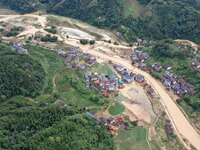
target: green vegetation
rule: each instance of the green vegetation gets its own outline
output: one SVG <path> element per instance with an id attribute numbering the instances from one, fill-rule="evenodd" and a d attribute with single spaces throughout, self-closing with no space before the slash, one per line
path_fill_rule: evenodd
<path id="1" fill-rule="evenodd" d="M 80 39 L 80 43 L 84 45 L 88 44 L 88 40 L 86 39 Z"/>
<path id="2" fill-rule="evenodd" d="M 50 106 L 46 106 L 39 104 L 32 103 L 25 99 L 21 98 L 14 98 L 0 104 L 0 124 L 1 132 L 0 145 L 1 149 L 33 149 L 37 150 L 42 149 L 84 149 L 82 150 L 91 149 L 113 149 L 113 141 L 109 134 L 100 126 L 94 123 L 94 121 L 88 118 L 80 112 L 74 108 Z"/>
<path id="3" fill-rule="evenodd" d="M 29 2 L 28 0 L 8 0 L 10 1 L 6 0 L 1 0 L 0 3 L 0 4 L 5 6 L 9 8 L 19 12 L 22 13 L 28 13 L 32 12 L 36 10 Z"/>
<path id="4" fill-rule="evenodd" d="M 120 32 L 126 40 L 134 41 L 136 37 L 140 37 L 149 39 L 178 38 L 188 39 L 193 41 L 200 42 L 200 0 L 185 1 L 187 0 L 167 0 L 169 1 L 161 0 L 157 1 L 143 0 L 100 0 L 96 1 L 92 0 L 79 0 L 75 2 L 74 0 L 51 0 L 43 2 L 36 0 L 34 2 L 26 0 L 11 0 L 9 1 L 5 0 L 1 0 L 0 3 L 4 5 L 22 13 L 28 13 L 41 8 L 41 4 L 42 5 L 46 6 L 47 12 L 53 13 L 65 16 L 68 16 L 85 21 L 98 27 L 114 29 Z"/>
<path id="5" fill-rule="evenodd" d="M 147 132 L 145 128 L 137 127 L 136 128 L 129 130 L 125 130 L 122 128 L 119 129 L 118 136 L 115 137 L 115 142 L 117 145 L 117 150 L 134 150 L 132 149 L 139 150 L 148 150 L 149 148 L 149 147 L 146 140 L 146 132 Z"/>
<path id="6" fill-rule="evenodd" d="M 56 36 L 52 36 L 49 34 L 46 35 L 42 37 L 41 36 L 41 41 L 44 42 L 57 42 L 58 37 Z"/>
<path id="7" fill-rule="evenodd" d="M 4 34 L 8 37 L 14 36 L 13 37 L 17 36 L 20 32 L 21 30 L 22 32 L 22 28 L 20 27 L 14 27 L 10 29 L 11 30 L 7 32 Z"/>
<path id="8" fill-rule="evenodd" d="M 109 75 L 113 73 L 114 71 L 115 70 L 111 68 L 113 68 L 113 66 L 106 63 L 98 64 L 98 63 L 94 65 L 91 69 L 91 71 L 96 72 L 100 75 L 103 74 Z"/>
<path id="9" fill-rule="evenodd" d="M 157 63 L 162 65 L 163 64 L 171 64 L 173 68 L 169 71 L 171 72 L 175 75 L 184 77 L 184 79 L 189 83 L 196 87 L 195 88 L 196 94 L 192 95 L 187 94 L 184 96 L 179 100 L 177 102 L 184 110 L 191 120 L 196 126 L 199 130 L 200 120 L 199 122 L 200 106 L 200 93 L 197 91 L 200 91 L 200 76 L 199 72 L 192 67 L 192 61 L 196 60 L 196 56 L 192 53 L 192 49 L 189 47 L 181 45 L 169 40 L 165 40 L 157 43 L 153 45 L 144 47 L 145 48 L 140 48 L 144 51 L 146 51 L 150 54 L 150 58 L 146 61 L 150 64 Z M 160 72 L 150 71 L 150 72 L 154 77 L 158 77 L 161 73 Z"/>
<path id="10" fill-rule="evenodd" d="M 161 147 L 166 147 L 164 148 L 171 150 L 169 149 L 178 150 L 185 150 L 184 146 L 180 142 L 177 136 L 173 133 L 167 134 L 165 130 L 163 129 L 165 124 L 165 122 L 167 118 L 165 111 L 164 113 L 163 111 L 155 125 L 155 130 L 156 134 L 153 136 L 151 141 L 149 141 L 149 142 L 151 146 L 152 150 L 157 150 L 163 148 Z"/>
<path id="11" fill-rule="evenodd" d="M 80 43 L 84 45 L 89 44 L 91 45 L 95 44 L 95 40 L 90 40 L 84 39 L 80 39 Z"/>
<path id="12" fill-rule="evenodd" d="M 114 115 L 118 115 L 124 112 L 125 108 L 125 106 L 121 104 L 117 101 L 115 101 L 115 105 L 110 107 L 108 110 L 110 114 L 114 116 Z"/>
<path id="13" fill-rule="evenodd" d="M 90 45 L 94 45 L 95 44 L 95 40 L 90 40 L 89 43 Z"/>
<path id="14" fill-rule="evenodd" d="M 20 55 L 15 52 L 12 51 L 10 47 L 6 45 L 1 43 L 0 46 L 0 70 L 2 70 L 0 73 L 0 99 L 3 100 L 12 97 L 16 95 L 21 95 L 34 97 L 40 93 L 44 83 L 45 73 L 40 63 L 30 57 L 31 56 L 25 55 Z"/>
<path id="15" fill-rule="evenodd" d="M 56 34 L 57 32 L 57 30 L 55 26 L 50 27 L 52 28 L 46 28 L 43 30 L 47 30 L 45 31 L 49 32 L 53 34 Z"/>
<path id="16" fill-rule="evenodd" d="M 101 27 L 108 27 L 111 29 L 116 29 L 124 35 L 126 39 L 131 40 L 138 36 L 144 38 L 152 38 L 156 39 L 171 38 L 180 38 L 189 39 L 200 43 L 199 31 L 200 32 L 199 22 L 200 12 L 200 3 L 198 0 L 188 1 L 179 0 L 173 1 L 174 0 L 164 1 L 165 0 L 151 2 L 151 4 L 149 0 L 139 0 L 124 2 L 120 0 L 110 0 L 106 1 L 102 0 L 95 1 L 89 0 L 75 2 L 72 0 L 65 0 L 63 1 L 60 0 L 56 1 L 50 1 L 48 7 L 48 12 L 55 13 L 61 15 L 68 16 L 86 21 L 94 25 Z M 128 7 L 123 6 L 129 4 Z M 136 5 L 136 3 L 140 3 Z M 129 14 L 133 14 L 132 16 Z"/>
<path id="17" fill-rule="evenodd" d="M 196 56 L 192 54 L 192 49 L 189 47 L 177 44 L 172 41 L 168 40 L 165 40 L 153 45 L 154 46 L 148 46 L 141 49 L 145 51 L 146 51 L 150 54 L 150 58 L 146 61 L 151 64 L 153 63 L 166 64 L 171 64 L 172 66 L 172 70 L 171 70 L 175 75 L 182 76 L 184 75 L 184 77 L 186 81 L 195 86 L 197 91 L 200 91 L 200 77 L 198 71 L 192 68 L 191 65 L 193 59 L 196 59 Z M 199 103 L 200 93 L 196 92 L 196 94 L 194 95 L 187 95 L 181 100 L 183 100 L 192 107 L 195 111 L 200 111 L 199 106 L 198 108 Z M 157 76 L 161 73 L 154 73 L 153 76 Z"/>
<path id="18" fill-rule="evenodd" d="M 106 149 L 114 150 L 114 144 L 113 139 L 107 131 L 85 115 L 83 114 L 85 106 L 102 102 L 103 98 L 97 95 L 91 90 L 86 90 L 83 80 L 83 74 L 78 74 L 73 70 L 69 70 L 65 69 L 64 58 L 60 57 L 53 51 L 49 51 L 38 46 L 28 45 L 24 47 L 29 51 L 29 55 L 20 55 L 11 51 L 9 46 L 2 43 L 0 48 L 1 58 L 1 70 L 6 70 L 6 72 L 0 72 L 1 81 L 4 81 L 4 76 L 9 76 L 6 78 L 14 77 L 11 85 L 8 87 L 12 87 L 16 84 L 12 83 L 20 81 L 20 82 L 30 84 L 33 88 L 36 83 L 41 86 L 35 88 L 42 93 L 34 99 L 22 96 L 15 96 L 0 102 L 0 127 L 1 131 L 0 136 L 0 149 L 7 149 L 70 149 L 74 150 L 79 149 L 83 150 L 88 149 L 95 149 L 99 150 Z M 57 106 L 53 103 L 60 98 L 68 105 L 66 106 Z M 39 83 L 35 80 L 32 84 L 32 80 L 36 73 L 39 81 Z M 38 76 L 42 74 L 43 71 L 45 78 L 41 80 Z M 26 81 L 26 74 L 30 79 Z M 10 70 L 7 72 L 5 65 Z M 53 83 L 53 78 L 56 85 L 56 88 Z M 31 89 L 32 93 L 36 89 Z M 20 92 L 16 95 L 22 95 Z M 29 87 L 24 89 L 29 90 Z M 17 73 L 12 75 L 13 72 Z M 2 83 L 0 83 L 1 87 L 2 87 Z"/>

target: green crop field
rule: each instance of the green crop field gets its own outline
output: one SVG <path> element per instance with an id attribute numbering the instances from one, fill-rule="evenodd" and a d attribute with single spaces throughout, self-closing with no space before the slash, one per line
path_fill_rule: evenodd
<path id="1" fill-rule="evenodd" d="M 124 9 L 124 10 L 123 12 L 125 17 L 134 16 L 136 17 L 141 15 L 145 13 L 147 9 L 146 6 L 144 6 L 140 5 L 138 1 L 136 0 L 122 0 L 123 5 Z"/>
<path id="2" fill-rule="evenodd" d="M 146 140 L 146 132 L 147 132 L 145 128 L 137 127 L 136 128 L 129 130 L 119 129 L 118 136 L 115 137 L 115 142 L 117 146 L 117 150 L 148 150 L 149 148 L 148 144 Z"/>
<path id="3" fill-rule="evenodd" d="M 121 104 L 117 101 L 115 101 L 115 105 L 110 107 L 109 109 L 109 113 L 112 115 L 117 115 L 123 113 L 124 109 L 125 111 L 125 106 Z"/>

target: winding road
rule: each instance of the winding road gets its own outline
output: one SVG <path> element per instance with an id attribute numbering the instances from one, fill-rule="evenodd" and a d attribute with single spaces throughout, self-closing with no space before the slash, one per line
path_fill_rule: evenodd
<path id="1" fill-rule="evenodd" d="M 149 74 L 132 66 L 130 61 L 121 58 L 117 56 L 111 56 L 105 53 L 102 53 L 93 49 L 89 46 L 84 46 L 78 43 L 78 41 L 79 40 L 62 38 L 61 36 L 57 35 L 60 39 L 64 39 L 64 43 L 74 46 L 79 47 L 88 53 L 107 61 L 110 60 L 115 63 L 125 66 L 128 69 L 133 72 L 142 74 L 149 83 L 157 92 L 160 96 L 160 100 L 164 107 L 166 112 L 168 115 L 174 127 L 176 132 L 180 139 L 182 139 L 182 142 L 185 143 L 183 139 L 187 139 L 196 149 L 200 150 L 200 136 L 193 127 L 178 107 L 175 102 L 163 88 L 158 82 L 156 79 L 155 79 Z M 27 15 L 23 15 L 24 16 L 32 17 L 36 17 L 38 18 L 38 22 L 40 22 L 42 27 L 44 27 L 46 22 L 45 16 L 41 16 L 29 14 Z M 0 19 L 0 21 L 9 21 L 9 19 L 13 19 L 22 15 L 9 15 L 9 16 L 0 15 L 4 17 L 5 18 Z M 95 47 L 97 47 L 101 45 L 106 43 L 98 40 L 95 45 Z M 23 33 L 30 33 L 34 31 L 35 32 L 34 28 L 30 29 L 30 31 L 27 30 L 27 31 Z M 125 46 L 117 45 L 111 45 L 109 46 L 121 48 Z M 40 31 L 45 31 L 42 29 L 40 29 Z M 185 146 L 187 147 L 186 143 Z"/>

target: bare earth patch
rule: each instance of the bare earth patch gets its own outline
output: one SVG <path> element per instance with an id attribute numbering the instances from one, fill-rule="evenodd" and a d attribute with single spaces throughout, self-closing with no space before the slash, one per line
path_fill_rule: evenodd
<path id="1" fill-rule="evenodd" d="M 121 90 L 120 89 L 120 93 L 126 97 L 127 97 L 128 100 L 122 102 L 122 104 L 126 106 L 127 110 L 128 109 L 138 118 L 145 121 L 145 122 L 149 123 L 153 122 L 156 116 L 156 115 L 153 111 L 153 109 L 150 101 L 142 87 L 137 84 L 138 83 L 133 82 L 133 83 L 125 85 L 125 88 Z"/>

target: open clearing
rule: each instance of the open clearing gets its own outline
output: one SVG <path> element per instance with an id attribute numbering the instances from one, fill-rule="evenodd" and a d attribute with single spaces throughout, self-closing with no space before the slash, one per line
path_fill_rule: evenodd
<path id="1" fill-rule="evenodd" d="M 130 130 L 125 130 L 121 128 L 119 129 L 118 136 L 115 137 L 115 142 L 117 146 L 117 150 L 149 150 L 149 147 L 146 140 L 146 132 L 147 132 L 145 128 L 137 127 L 135 128 L 134 128 Z"/>
<path id="2" fill-rule="evenodd" d="M 124 89 L 120 90 L 120 93 L 126 97 L 127 97 L 127 100 L 123 101 L 122 100 L 122 104 L 126 106 L 127 110 L 128 108 L 140 121 L 140 119 L 145 121 L 145 122 L 149 123 L 153 122 L 156 117 L 156 115 L 153 111 L 153 109 L 151 105 L 151 103 L 145 92 L 141 86 L 134 82 L 130 84 L 127 84 Z"/>
<path id="3" fill-rule="evenodd" d="M 78 29 L 69 28 L 65 27 L 64 26 L 61 30 L 61 31 L 63 34 L 64 35 L 70 37 L 68 38 L 78 39 L 82 39 L 95 40 L 95 37 L 90 35 L 89 34 Z"/>
<path id="4" fill-rule="evenodd" d="M 114 106 L 110 106 L 109 111 L 110 114 L 114 116 L 115 115 L 117 115 L 123 113 L 125 109 L 125 106 L 121 104 L 117 101 L 116 100 Z"/>

